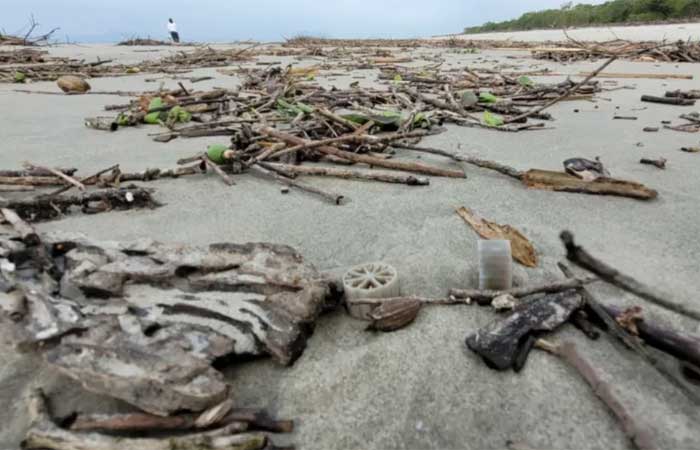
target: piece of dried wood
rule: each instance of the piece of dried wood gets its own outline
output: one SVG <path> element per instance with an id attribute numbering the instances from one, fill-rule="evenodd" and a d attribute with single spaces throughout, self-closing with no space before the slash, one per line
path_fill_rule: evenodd
<path id="1" fill-rule="evenodd" d="M 642 423 L 629 411 L 615 395 L 609 383 L 603 380 L 593 365 L 583 357 L 574 344 L 570 342 L 559 344 L 539 339 L 535 342 L 536 347 L 561 358 L 578 372 L 589 385 L 593 391 L 618 419 L 626 435 L 639 450 L 655 450 L 659 448 L 653 443 L 652 434 L 648 424 Z"/>
<path id="2" fill-rule="evenodd" d="M 658 360 L 642 343 L 636 336 L 629 333 L 616 319 L 618 315 L 615 310 L 600 303 L 586 287 L 582 286 L 579 290 L 588 309 L 607 329 L 609 333 L 616 337 L 628 348 L 636 353 L 672 384 L 679 388 L 690 398 L 697 402 L 700 400 L 700 396 L 691 388 L 676 374 L 667 367 L 663 362 Z M 652 339 L 652 343 L 661 341 L 662 350 L 666 351 L 670 350 L 679 351 L 684 355 L 691 355 L 691 361 L 693 354 L 700 356 L 700 340 L 695 342 L 680 338 L 672 334 L 661 333 L 657 335 L 657 339 Z M 566 277 L 573 279 L 574 274 L 568 266 L 561 262 L 557 265 Z M 663 339 L 668 336 L 669 340 Z M 685 354 L 684 350 L 690 352 Z M 698 357 L 695 361 L 700 361 Z"/>
<path id="3" fill-rule="evenodd" d="M 275 163 L 260 163 L 266 168 L 282 170 L 291 174 L 299 175 L 320 176 L 326 176 L 347 179 L 357 179 L 390 183 L 395 183 L 416 186 L 424 186 L 429 185 L 429 179 L 424 177 L 419 177 L 412 175 L 407 175 L 376 171 L 359 171 L 320 166 L 300 165 L 294 165 Z"/>
<path id="4" fill-rule="evenodd" d="M 29 400 L 29 409 L 31 421 L 31 425 L 21 446 L 27 449 L 81 450 L 161 450 L 187 449 L 208 450 L 262 450 L 268 445 L 268 438 L 262 433 L 240 433 L 240 425 L 236 423 L 229 427 L 224 427 L 203 432 L 163 437 L 143 438 L 110 435 L 91 432 L 78 432 L 66 430 L 57 426 L 49 415 L 43 392 L 34 390 Z"/>
<path id="5" fill-rule="evenodd" d="M 538 263 L 537 255 L 533 245 L 521 232 L 509 225 L 501 225 L 487 220 L 479 216 L 469 209 L 465 207 L 460 207 L 456 211 L 461 218 L 476 231 L 478 235 L 485 239 L 501 239 L 511 241 L 512 255 L 514 260 L 528 267 L 536 267 Z"/>
<path id="6" fill-rule="evenodd" d="M 0 219 L 4 218 L 4 220 L 11 224 L 14 229 L 18 234 L 21 240 L 28 245 L 35 245 L 41 242 L 35 229 L 21 218 L 12 208 L 0 208 L 0 212 L 2 215 Z"/>
<path id="7" fill-rule="evenodd" d="M 648 200 L 655 199 L 658 195 L 657 191 L 635 182 L 610 178 L 599 178 L 593 181 L 588 182 L 571 175 L 561 172 L 532 169 L 523 174 L 523 183 L 529 188 L 566 192 L 600 195 L 609 195 L 625 197 L 643 200 Z"/>
<path id="8" fill-rule="evenodd" d="M 70 184 L 76 187 L 81 191 L 85 191 L 86 187 L 80 182 L 68 175 L 59 170 L 46 167 L 39 166 L 29 163 L 25 163 L 25 167 L 29 170 L 35 170 L 46 171 L 64 180 Z"/>
<path id="9" fill-rule="evenodd" d="M 23 279 L 9 290 L 20 288 L 26 299 L 25 314 L 18 320 L 0 318 L 7 341 L 22 349 L 43 351 L 49 364 L 92 391 L 124 400 L 152 414 L 164 416 L 183 410 L 200 411 L 220 405 L 207 421 L 214 420 L 226 410 L 220 404 L 229 394 L 220 372 L 211 367 L 212 362 L 225 357 L 270 355 L 281 364 L 290 364 L 301 354 L 316 318 L 329 306 L 326 302 L 331 293 L 331 283 L 303 261 L 300 255 L 289 247 L 267 244 L 215 244 L 208 247 L 193 247 L 161 244 L 148 240 L 125 243 L 100 243 L 81 238 L 54 235 L 44 238 L 42 247 L 52 250 L 43 256 L 55 266 L 51 274 L 52 283 L 46 286 L 43 258 L 34 264 L 33 254 L 12 240 L 13 235 L 0 235 L 0 249 L 8 249 L 10 259 L 23 261 L 17 270 L 23 272 Z"/>
<path id="10" fill-rule="evenodd" d="M 489 305 L 496 298 L 505 295 L 509 295 L 516 298 L 521 298 L 536 294 L 550 294 L 557 293 L 573 289 L 577 289 L 593 282 L 598 281 L 597 277 L 587 277 L 585 278 L 576 278 L 550 283 L 536 284 L 499 291 L 489 290 L 467 289 L 450 289 L 450 296 L 460 299 L 469 299 L 476 302 L 480 305 Z"/>
<path id="11" fill-rule="evenodd" d="M 670 294 L 661 292 L 634 279 L 621 273 L 604 262 L 594 257 L 583 248 L 575 243 L 573 234 L 568 231 L 563 231 L 560 236 L 567 252 L 567 259 L 577 265 L 597 275 L 600 279 L 649 301 L 661 307 L 696 320 L 700 320 L 700 310 L 688 304 L 678 302 L 672 299 Z"/>
<path id="12" fill-rule="evenodd" d="M 662 157 L 657 159 L 643 158 L 640 159 L 640 163 L 643 164 L 652 165 L 660 169 L 665 169 L 666 167 L 667 159 Z"/>

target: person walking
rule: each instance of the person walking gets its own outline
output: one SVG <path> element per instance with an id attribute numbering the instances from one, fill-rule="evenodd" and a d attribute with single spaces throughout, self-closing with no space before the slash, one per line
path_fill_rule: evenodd
<path id="1" fill-rule="evenodd" d="M 169 31 L 173 41 L 178 44 L 180 41 L 176 23 L 174 22 L 172 18 L 170 18 L 167 25 L 168 31 Z"/>

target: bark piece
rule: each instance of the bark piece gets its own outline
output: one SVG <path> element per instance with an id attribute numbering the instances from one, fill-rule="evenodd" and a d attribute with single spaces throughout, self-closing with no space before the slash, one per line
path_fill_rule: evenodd
<path id="1" fill-rule="evenodd" d="M 52 261 L 57 271 L 50 284 L 44 285 L 43 265 L 18 266 L 24 277 L 18 285 L 10 284 L 2 290 L 9 291 L 19 288 L 26 298 L 26 312 L 20 320 L 0 320 L 11 342 L 20 347 L 42 349 L 48 362 L 89 390 L 124 400 L 152 414 L 167 415 L 181 410 L 200 411 L 219 405 L 204 421 L 210 424 L 225 413 L 220 404 L 228 395 L 228 387 L 223 383 L 221 374 L 210 366 L 216 360 L 233 355 L 247 356 L 270 355 L 282 364 L 290 364 L 302 353 L 316 317 L 329 305 L 325 302 L 331 291 L 330 281 L 324 279 L 290 247 L 262 243 L 240 245 L 224 243 L 203 247 L 161 244 L 147 239 L 125 243 L 102 243 L 64 235 L 49 235 L 36 248 L 48 249 L 45 257 Z M 0 235 L 0 248 L 15 260 L 15 252 L 28 252 L 27 247 L 8 236 Z M 32 262 L 33 254 L 22 256 Z"/>
<path id="2" fill-rule="evenodd" d="M 533 332 L 552 331 L 568 320 L 570 315 L 583 305 L 582 297 L 572 290 L 547 296 L 518 306 L 507 317 L 497 319 L 466 338 L 466 344 L 471 350 L 480 355 L 488 366 L 496 370 L 507 370 L 513 366 L 524 342 Z"/>
<path id="3" fill-rule="evenodd" d="M 147 412 L 157 415 L 165 416 L 181 410 L 200 411 L 216 403 L 223 401 L 228 394 L 228 387 L 223 381 L 222 375 L 211 367 L 207 361 L 199 359 L 173 347 L 167 348 L 150 348 L 136 345 L 122 333 L 118 333 L 103 342 L 86 343 L 80 342 L 64 342 L 46 355 L 47 361 L 61 372 L 81 383 L 85 389 L 93 392 L 107 394 L 132 404 Z"/>
<path id="4" fill-rule="evenodd" d="M 598 195 L 610 195 L 633 198 L 643 200 L 648 200 L 655 199 L 658 195 L 657 191 L 635 182 L 610 178 L 600 178 L 593 181 L 587 182 L 563 172 L 558 172 L 532 169 L 524 174 L 523 182 L 527 187 L 531 188 L 556 191 L 591 194 Z"/>
<path id="5" fill-rule="evenodd" d="M 513 259 L 522 264 L 528 267 L 536 267 L 538 263 L 537 255 L 533 245 L 521 232 L 509 225 L 501 225 L 487 220 L 479 216 L 469 209 L 464 207 L 461 207 L 456 210 L 458 215 L 482 237 L 486 239 L 500 239 L 509 240 L 511 243 Z"/>

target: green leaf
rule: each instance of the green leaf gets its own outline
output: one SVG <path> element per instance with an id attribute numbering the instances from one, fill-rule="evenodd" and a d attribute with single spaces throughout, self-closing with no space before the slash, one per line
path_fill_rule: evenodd
<path id="1" fill-rule="evenodd" d="M 163 101 L 161 97 L 154 97 L 149 103 L 149 111 L 154 109 L 163 107 Z"/>
<path id="2" fill-rule="evenodd" d="M 192 117 L 191 113 L 190 113 L 183 108 L 179 106 L 175 106 L 170 110 L 168 114 L 167 121 L 171 123 L 182 123 L 189 122 Z"/>
<path id="3" fill-rule="evenodd" d="M 161 112 L 157 111 L 152 113 L 147 114 L 144 118 L 144 122 L 148 124 L 159 124 L 160 120 Z"/>
<path id="4" fill-rule="evenodd" d="M 25 75 L 24 73 L 19 71 L 14 73 L 14 82 L 17 83 L 25 83 L 27 79 L 26 73 Z"/>
<path id="5" fill-rule="evenodd" d="M 362 125 L 363 125 L 369 121 L 371 119 L 366 115 L 358 113 L 350 113 L 348 114 L 344 114 L 340 116 L 343 117 L 343 118 L 357 124 Z"/>
<path id="6" fill-rule="evenodd" d="M 128 126 L 129 124 L 129 118 L 126 114 L 122 113 L 120 113 L 117 117 L 116 121 L 119 126 Z"/>
<path id="7" fill-rule="evenodd" d="M 485 103 L 495 103 L 499 100 L 496 96 L 491 93 L 487 92 L 483 92 L 479 94 L 479 101 Z"/>
<path id="8" fill-rule="evenodd" d="M 504 120 L 502 116 L 492 113 L 488 111 L 484 111 L 482 120 L 484 124 L 490 127 L 499 127 L 504 125 Z"/>
<path id="9" fill-rule="evenodd" d="M 401 75 L 397 73 L 394 77 L 393 79 L 393 83 L 397 84 L 402 82 L 403 80 L 402 76 Z"/>
<path id="10" fill-rule="evenodd" d="M 534 83 L 531 78 L 530 78 L 526 76 L 520 76 L 517 81 L 523 87 L 533 87 Z"/>
<path id="11" fill-rule="evenodd" d="M 277 100 L 277 111 L 283 115 L 291 117 L 295 117 L 301 113 L 305 114 L 309 114 L 313 113 L 314 109 L 310 106 L 300 102 L 293 104 L 281 98 Z"/>
<path id="12" fill-rule="evenodd" d="M 223 164 L 227 161 L 224 157 L 224 153 L 229 150 L 228 146 L 221 144 L 214 144 L 207 147 L 207 155 L 209 159 L 213 162 L 217 164 Z"/>

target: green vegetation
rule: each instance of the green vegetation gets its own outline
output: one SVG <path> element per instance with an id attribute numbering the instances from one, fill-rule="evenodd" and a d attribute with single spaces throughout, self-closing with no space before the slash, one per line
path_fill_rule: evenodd
<path id="1" fill-rule="evenodd" d="M 685 19 L 700 16 L 700 0 L 614 0 L 598 5 L 565 3 L 561 8 L 527 13 L 516 19 L 497 23 L 489 22 L 481 26 L 466 28 L 464 33 L 471 33 L 497 31 L 510 31 L 595 25 L 637 22 L 650 22 L 674 19 Z"/>

